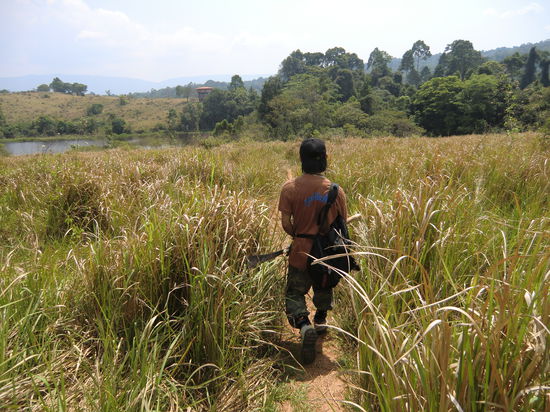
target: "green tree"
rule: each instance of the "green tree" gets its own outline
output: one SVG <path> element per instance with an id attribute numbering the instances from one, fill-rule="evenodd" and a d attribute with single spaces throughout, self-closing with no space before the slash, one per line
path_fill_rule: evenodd
<path id="1" fill-rule="evenodd" d="M 550 86 L 549 68 L 550 64 L 550 58 L 546 58 L 545 60 L 541 61 L 540 65 L 541 67 L 541 83 L 543 87 L 547 87 Z"/>
<path id="2" fill-rule="evenodd" d="M 288 81 L 291 77 L 298 74 L 302 74 L 306 72 L 306 66 L 304 56 L 302 52 L 298 49 L 299 50 L 294 51 L 282 62 L 279 70 L 279 74 L 281 78 L 284 82 Z"/>
<path id="3" fill-rule="evenodd" d="M 232 90 L 226 91 L 219 89 L 215 89 L 203 100 L 203 109 L 200 121 L 200 128 L 203 130 L 212 130 L 216 124 L 224 119 L 231 123 L 239 116 L 245 116 L 251 113 L 256 108 L 257 102 L 257 94 L 252 90 L 246 90 L 243 86 Z"/>
<path id="4" fill-rule="evenodd" d="M 183 86 L 180 85 L 176 86 L 176 96 L 186 98 L 187 102 L 188 101 L 192 91 L 192 87 L 189 85 Z"/>
<path id="5" fill-rule="evenodd" d="M 335 82 L 338 87 L 338 89 L 340 96 L 339 100 L 343 102 L 349 100 L 355 93 L 352 70 L 348 69 L 338 69 L 336 77 Z"/>
<path id="6" fill-rule="evenodd" d="M 367 122 L 369 117 L 361 108 L 360 102 L 357 99 L 353 98 L 340 105 L 335 109 L 333 116 L 333 127 L 344 127 L 347 125 L 353 125 L 356 129 L 361 130 L 366 128 Z"/>
<path id="7" fill-rule="evenodd" d="M 72 83 L 71 85 L 67 84 L 67 91 L 77 96 L 84 96 L 87 90 L 87 85 L 79 83 Z"/>
<path id="8" fill-rule="evenodd" d="M 320 78 L 309 74 L 295 75 L 283 88 L 279 94 L 269 101 L 269 110 L 265 121 L 272 127 L 274 136 L 286 138 L 291 135 L 300 134 L 306 130 L 319 131 L 331 125 L 334 106 L 336 91 L 336 86 L 332 83 L 327 84 Z"/>
<path id="9" fill-rule="evenodd" d="M 0 128 L 1 128 L 7 125 L 7 122 L 4 114 L 1 107 L 0 108 Z"/>
<path id="10" fill-rule="evenodd" d="M 406 71 L 404 72 L 409 72 L 414 69 L 414 63 L 413 52 L 412 50 L 408 50 L 403 54 L 399 68 L 399 70 Z"/>
<path id="11" fill-rule="evenodd" d="M 56 120 L 48 116 L 41 116 L 33 123 L 33 127 L 39 135 L 54 136 L 57 132 L 57 124 Z"/>
<path id="12" fill-rule="evenodd" d="M 392 58 L 387 52 L 375 48 L 371 53 L 368 60 L 367 64 L 367 68 L 368 72 L 370 72 L 373 85 L 377 85 L 379 79 L 390 74 L 390 70 L 388 65 Z"/>
<path id="13" fill-rule="evenodd" d="M 261 92 L 260 101 L 258 108 L 258 114 L 261 120 L 266 121 L 271 111 L 271 107 L 269 106 L 269 102 L 278 95 L 279 95 L 282 90 L 283 86 L 283 82 L 279 76 L 270 76 L 264 84 Z"/>
<path id="14" fill-rule="evenodd" d="M 337 66 L 342 67 L 344 66 L 343 61 L 344 57 L 346 53 L 345 49 L 341 47 L 336 47 L 328 49 L 325 53 L 323 63 L 324 67 Z"/>
<path id="15" fill-rule="evenodd" d="M 415 68 L 412 68 L 407 75 L 407 83 L 416 87 L 418 87 L 422 82 L 422 78 L 421 76 Z"/>
<path id="16" fill-rule="evenodd" d="M 66 83 L 57 77 L 55 77 L 52 81 L 49 86 L 54 92 L 64 93 L 68 93 L 70 89 L 69 88 L 69 84 Z"/>
<path id="17" fill-rule="evenodd" d="M 472 43 L 470 41 L 462 40 L 455 40 L 454 42 L 446 46 L 445 52 L 441 55 L 438 66 L 436 69 L 438 75 L 447 76 L 457 74 L 463 80 L 479 66 L 484 62 L 480 52 L 475 50 Z"/>
<path id="18" fill-rule="evenodd" d="M 98 130 L 100 125 L 98 121 L 96 119 L 87 117 L 89 118 L 85 118 L 81 119 L 81 126 L 80 126 L 83 133 L 88 134 L 94 134 Z"/>
<path id="19" fill-rule="evenodd" d="M 322 60 L 322 67 L 331 67 L 335 66 L 343 69 L 347 69 L 353 71 L 364 71 L 364 62 L 354 53 L 348 53 L 344 48 L 340 47 L 335 47 L 329 49 L 326 51 Z"/>
<path id="20" fill-rule="evenodd" d="M 502 64 L 493 60 L 489 60 L 477 68 L 477 74 L 484 74 L 496 76 L 504 76 L 507 74 L 506 67 Z"/>
<path id="21" fill-rule="evenodd" d="M 42 84 L 38 86 L 36 90 L 39 92 L 49 92 L 50 90 L 50 86 L 46 84 Z"/>
<path id="22" fill-rule="evenodd" d="M 481 133 L 489 131 L 496 128 L 503 128 L 511 87 L 507 78 L 501 75 L 478 74 L 472 76 L 463 83 L 463 89 L 458 97 L 462 103 L 463 115 L 460 126 L 457 128 L 457 132 L 466 134 L 471 133 Z"/>
<path id="23" fill-rule="evenodd" d="M 365 113 L 371 115 L 374 113 L 374 103 L 373 105 L 374 99 L 372 93 L 372 89 L 370 85 L 370 80 L 365 79 L 360 90 L 359 89 L 358 98 L 360 105 L 361 110 Z"/>
<path id="24" fill-rule="evenodd" d="M 244 83 L 242 79 L 239 75 L 236 74 L 232 76 L 231 81 L 228 87 L 228 90 L 233 91 L 240 88 L 245 88 Z"/>
<path id="25" fill-rule="evenodd" d="M 449 135 L 456 134 L 461 124 L 463 109 L 463 105 L 459 96 L 464 88 L 463 82 L 456 76 L 450 76 L 446 77 L 437 77 L 432 79 L 421 85 L 413 99 L 412 106 L 416 122 L 425 129 L 431 135 Z"/>
<path id="26" fill-rule="evenodd" d="M 180 127 L 182 131 L 187 132 L 195 132 L 199 130 L 199 125 L 202 112 L 202 103 L 188 103 L 184 108 L 180 116 Z"/>
<path id="27" fill-rule="evenodd" d="M 421 83 L 423 83 L 429 80 L 432 76 L 432 74 L 429 68 L 430 67 L 424 66 L 420 73 Z"/>
<path id="28" fill-rule="evenodd" d="M 401 83 L 402 79 L 398 76 L 388 76 L 381 77 L 378 81 L 378 86 L 380 89 L 385 90 L 392 94 L 393 96 L 398 97 L 401 93 L 401 88 L 402 84 Z"/>
<path id="29" fill-rule="evenodd" d="M 412 120 L 407 117 L 406 113 L 393 110 L 383 110 L 367 118 L 367 122 L 365 131 L 370 135 L 379 136 L 390 135 L 399 137 L 403 137 L 422 134 L 423 130 L 415 124 Z"/>
<path id="30" fill-rule="evenodd" d="M 527 87 L 527 86 L 535 81 L 536 69 L 536 63 L 538 62 L 539 58 L 535 47 L 531 47 L 525 66 L 523 75 L 522 76 L 520 84 L 520 88 L 523 89 Z"/>
<path id="31" fill-rule="evenodd" d="M 178 125 L 178 117 L 177 113 L 175 109 L 171 108 L 168 112 L 167 119 L 168 129 L 170 132 L 174 132 L 177 129 Z"/>
<path id="32" fill-rule="evenodd" d="M 417 72 L 421 69 L 419 67 L 420 63 L 420 60 L 425 60 L 431 56 L 430 48 L 425 42 L 421 40 L 417 40 L 413 45 L 411 50 L 413 59 L 416 59 L 416 64 L 415 68 Z"/>
<path id="33" fill-rule="evenodd" d="M 111 132 L 115 134 L 120 134 L 124 133 L 128 131 L 125 120 L 111 113 L 110 115 L 109 113 L 109 120 L 111 127 Z"/>
<path id="34" fill-rule="evenodd" d="M 305 61 L 306 66 L 317 67 L 322 67 L 324 64 L 325 55 L 323 53 L 319 52 L 307 52 L 303 54 L 303 57 Z"/>
<path id="35" fill-rule="evenodd" d="M 505 58 L 502 63 L 506 68 L 506 70 L 510 76 L 513 80 L 520 81 L 523 67 L 524 67 L 527 59 L 527 55 L 521 55 L 517 52 L 512 55 Z"/>

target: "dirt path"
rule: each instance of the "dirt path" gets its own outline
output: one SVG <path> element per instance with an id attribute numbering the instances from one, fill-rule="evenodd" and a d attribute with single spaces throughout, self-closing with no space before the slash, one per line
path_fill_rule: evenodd
<path id="1" fill-rule="evenodd" d="M 320 336 L 317 342 L 317 352 L 315 361 L 311 365 L 303 366 L 304 372 L 297 378 L 292 380 L 291 386 L 305 385 L 307 396 L 307 405 L 297 408 L 289 400 L 283 403 L 280 410 L 284 412 L 299 411 L 313 411 L 317 412 L 344 411 L 344 406 L 342 402 L 345 398 L 347 386 L 344 375 L 340 368 L 338 362 L 342 357 L 338 343 L 333 334 L 338 332 L 330 331 L 325 335 Z M 299 360 L 300 344 L 299 333 L 288 326 L 283 335 L 283 346 L 290 351 L 295 358 Z M 334 324 L 329 312 L 328 324 Z M 310 312 L 314 313 L 310 301 L 308 304 Z"/>

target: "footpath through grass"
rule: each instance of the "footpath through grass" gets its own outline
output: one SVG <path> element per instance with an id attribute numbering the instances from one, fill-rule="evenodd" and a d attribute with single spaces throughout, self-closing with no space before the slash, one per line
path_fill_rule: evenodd
<path id="1" fill-rule="evenodd" d="M 244 267 L 244 257 L 251 253 L 264 253 L 281 246 L 284 238 L 278 226 L 276 198 L 289 168 L 298 175 L 297 143 L 236 143 L 211 149 L 113 150 L 102 152 L 0 158 L 0 409 L 62 410 L 274 410 L 282 396 L 277 382 L 283 372 L 275 348 L 284 320 L 282 315 L 284 280 L 282 266 L 274 262 L 251 272 Z M 337 139 L 329 141 L 330 169 L 326 174 L 348 192 L 350 213 L 360 212 L 365 218 L 353 230 L 362 271 L 345 278 L 339 286 L 335 313 L 339 326 L 353 337 L 344 342 L 356 363 L 358 389 L 349 399 L 366 410 L 400 411 L 435 410 L 544 410 L 548 405 L 549 368 L 548 353 L 550 242 L 550 166 L 548 149 L 536 135 L 490 135 L 440 139 Z"/>

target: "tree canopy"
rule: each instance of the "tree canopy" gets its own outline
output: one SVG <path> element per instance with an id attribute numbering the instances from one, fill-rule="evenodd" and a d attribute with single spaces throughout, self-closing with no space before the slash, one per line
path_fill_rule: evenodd
<path id="1" fill-rule="evenodd" d="M 473 45 L 470 41 L 464 40 L 456 40 L 453 42 L 446 46 L 445 52 L 441 56 L 436 71 L 436 75 L 443 76 L 458 75 L 463 80 L 484 62 L 480 52 L 474 49 Z"/>

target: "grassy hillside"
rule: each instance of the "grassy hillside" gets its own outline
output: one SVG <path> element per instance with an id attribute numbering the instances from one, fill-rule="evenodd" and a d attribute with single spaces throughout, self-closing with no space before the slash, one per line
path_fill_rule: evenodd
<path id="1" fill-rule="evenodd" d="M 172 99 L 168 98 L 148 99 L 126 98 L 127 104 L 121 105 L 121 97 L 99 96 L 74 96 L 60 93 L 28 92 L 0 94 L 0 107 L 8 123 L 23 121 L 31 122 L 44 114 L 60 120 L 72 121 L 86 116 L 87 110 L 92 104 L 103 104 L 103 110 L 101 114 L 94 116 L 99 120 L 104 120 L 111 113 L 124 119 L 133 130 L 150 129 L 160 122 L 166 123 L 168 111 L 173 108 L 180 113 L 185 104 L 185 99 Z"/>
<path id="2" fill-rule="evenodd" d="M 206 149 L 123 150 L 0 158 L 0 409 L 59 410 L 274 410 L 286 395 L 280 390 L 289 373 L 280 357 L 284 280 L 283 261 L 268 263 L 252 271 L 244 268 L 246 254 L 272 251 L 284 244 L 276 208 L 278 192 L 289 170 L 299 174 L 298 142 L 240 143 Z M 334 315 L 345 336 L 333 329 L 350 355 L 346 361 L 358 389 L 349 396 L 366 411 L 468 410 L 485 409 L 531 411 L 548 409 L 550 303 L 548 296 L 550 261 L 549 146 L 535 134 L 440 138 L 333 139 L 327 143 L 331 161 L 327 176 L 347 190 L 350 213 L 361 213 L 364 219 L 351 227 L 361 271 L 345 277 L 338 287 Z"/>

